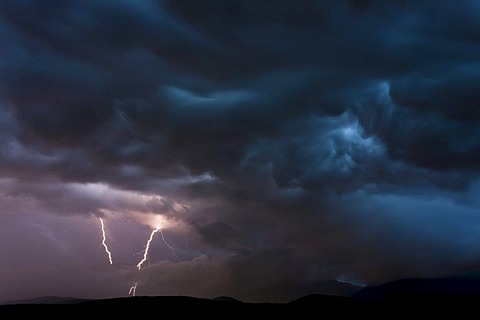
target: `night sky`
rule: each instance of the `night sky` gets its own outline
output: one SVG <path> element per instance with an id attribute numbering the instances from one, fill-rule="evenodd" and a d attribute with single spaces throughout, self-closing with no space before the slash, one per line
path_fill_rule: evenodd
<path id="1" fill-rule="evenodd" d="M 0 0 L 0 301 L 47 296 L 106 298 L 132 295 L 130 288 L 136 284 L 136 295 L 186 295 L 200 297 L 231 296 L 244 301 L 288 301 L 310 293 L 322 293 L 326 283 L 373 285 L 402 278 L 435 277 L 476 272 L 480 265 L 480 1 L 406 1 L 168 0 Z M 148 255 L 144 250 L 152 234 Z M 101 219 L 104 223 L 105 240 L 102 236 Z"/>

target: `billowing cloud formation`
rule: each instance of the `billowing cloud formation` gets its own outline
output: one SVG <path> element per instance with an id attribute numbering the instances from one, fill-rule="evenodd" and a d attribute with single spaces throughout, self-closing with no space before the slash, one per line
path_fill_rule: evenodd
<path id="1" fill-rule="evenodd" d="M 139 283 L 137 294 L 231 295 L 246 300 L 289 300 L 304 294 L 321 291 L 325 282 L 377 283 L 410 276 L 434 276 L 476 270 L 480 263 L 477 199 L 480 157 L 478 95 L 480 52 L 477 42 L 480 30 L 478 1 L 315 1 L 33 1 L 1 1 L 0 6 L 0 199 L 3 224 L 1 274 L 17 272 L 36 285 L 27 288 L 8 281 L 12 298 L 52 293 L 89 296 L 85 288 L 96 291 L 95 297 L 126 295 L 133 280 Z M 110 270 L 97 267 L 103 260 L 97 227 L 88 227 L 89 242 L 78 235 L 97 217 L 104 217 L 110 226 L 112 251 L 121 265 Z M 148 266 L 137 271 L 138 254 L 154 225 L 154 215 L 164 218 L 166 244 L 159 239 Z M 60 268 L 65 276 L 81 270 L 82 291 L 73 279 L 61 289 L 53 278 Z M 40 267 L 30 263 L 30 259 L 43 261 Z M 9 299 L 8 292 L 0 292 L 0 297 Z M 177 249 L 173 254 L 167 244 Z"/>

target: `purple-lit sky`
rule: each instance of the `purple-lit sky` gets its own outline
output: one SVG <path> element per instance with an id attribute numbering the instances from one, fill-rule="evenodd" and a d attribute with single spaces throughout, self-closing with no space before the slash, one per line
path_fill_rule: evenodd
<path id="1" fill-rule="evenodd" d="M 325 284 L 342 283 L 373 285 L 401 278 L 442 276 L 478 271 L 480 262 L 480 1 L 387 1 L 185 0 L 0 0 L 0 301 L 46 296 L 71 296 L 90 299 L 127 296 L 132 284 L 137 283 L 136 295 L 187 295 L 199 297 L 231 296 L 246 301 L 288 301 L 310 293 L 324 293 Z M 156 227 L 146 262 L 138 269 L 148 237 Z M 106 242 L 112 256 L 112 265 L 103 245 L 100 218 L 105 222 Z"/>

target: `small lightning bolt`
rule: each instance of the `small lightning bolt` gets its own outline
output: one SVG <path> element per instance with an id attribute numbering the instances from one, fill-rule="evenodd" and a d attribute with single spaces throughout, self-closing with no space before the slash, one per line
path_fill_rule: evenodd
<path id="1" fill-rule="evenodd" d="M 111 253 L 109 250 L 107 245 L 106 244 L 106 235 L 104 222 L 102 218 L 99 218 L 101 224 L 102 234 L 103 235 L 102 244 L 104 247 L 109 259 L 109 263 L 112 265 L 113 263 Z"/>
<path id="2" fill-rule="evenodd" d="M 139 282 L 134 282 L 131 288 L 130 289 L 128 294 L 133 295 L 131 296 L 136 296 L 136 290 L 138 283 Z"/>
<path id="3" fill-rule="evenodd" d="M 144 254 L 143 258 L 137 265 L 138 270 L 140 270 L 142 265 L 147 259 L 151 241 L 152 241 L 154 234 L 160 230 L 160 226 L 153 230 L 146 244 L 145 251 L 144 249 Z"/>
<path id="4" fill-rule="evenodd" d="M 179 256 L 178 256 L 176 251 L 175 248 L 172 247 L 166 240 L 162 231 L 163 230 L 159 230 L 160 233 L 163 241 L 165 245 L 169 248 L 177 259 L 178 260 L 180 260 Z"/>

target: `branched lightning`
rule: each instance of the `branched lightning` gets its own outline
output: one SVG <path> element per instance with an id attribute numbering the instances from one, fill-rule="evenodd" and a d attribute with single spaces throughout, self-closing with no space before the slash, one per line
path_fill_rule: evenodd
<path id="1" fill-rule="evenodd" d="M 99 218 L 101 224 L 102 234 L 103 235 L 102 244 L 104 247 L 109 259 L 109 263 L 112 265 L 113 263 L 111 253 L 109 250 L 107 245 L 106 244 L 106 235 L 104 222 L 102 218 Z"/>
<path id="2" fill-rule="evenodd" d="M 140 270 L 143 264 L 147 259 L 151 241 L 152 241 L 154 234 L 160 230 L 160 227 L 158 227 L 154 230 L 153 230 L 146 244 L 145 251 L 144 249 L 144 254 L 143 258 L 137 265 L 138 270 Z"/>
<path id="3" fill-rule="evenodd" d="M 142 267 L 142 266 L 148 259 L 149 252 L 151 243 L 156 232 L 160 233 L 163 242 L 173 253 L 178 260 L 179 258 L 175 250 L 175 248 L 170 245 L 165 238 L 164 234 L 161 229 L 162 225 L 158 225 L 150 234 L 150 235 L 146 243 L 145 248 L 143 251 L 143 257 L 136 266 L 138 266 L 137 267 L 139 271 Z M 132 296 L 135 296 L 138 283 L 139 282 L 134 282 L 132 286 L 130 288 L 128 294 Z"/>
<path id="4" fill-rule="evenodd" d="M 167 242 L 162 231 L 163 230 L 159 230 L 160 233 L 163 241 L 165 245 L 169 248 L 178 260 L 180 259 L 178 255 L 177 254 L 176 250 Z"/>
<path id="5" fill-rule="evenodd" d="M 133 295 L 131 296 L 136 296 L 136 290 L 138 283 L 139 282 L 134 282 L 131 288 L 130 289 L 128 294 Z"/>

